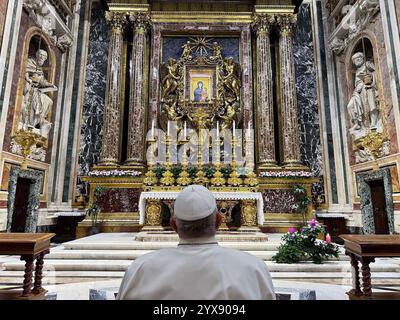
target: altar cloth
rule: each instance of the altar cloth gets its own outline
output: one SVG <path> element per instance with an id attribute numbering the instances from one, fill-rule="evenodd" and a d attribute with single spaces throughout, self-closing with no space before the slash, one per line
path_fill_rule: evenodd
<path id="1" fill-rule="evenodd" d="M 263 225 L 264 223 L 263 202 L 263 198 L 261 192 L 232 192 L 212 191 L 213 195 L 215 196 L 216 200 L 257 200 L 257 221 L 259 225 Z M 163 200 L 175 200 L 177 197 L 180 191 L 149 191 L 147 192 L 142 192 L 140 196 L 139 203 L 139 216 L 140 214 L 139 223 L 140 225 L 144 225 L 145 219 L 146 199 Z"/>

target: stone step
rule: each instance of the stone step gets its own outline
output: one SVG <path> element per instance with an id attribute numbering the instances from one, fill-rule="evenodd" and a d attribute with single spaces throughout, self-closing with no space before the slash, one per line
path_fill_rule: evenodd
<path id="1" fill-rule="evenodd" d="M 93 278 L 122 278 L 126 271 L 58 271 L 55 274 L 54 270 L 43 270 L 43 279 L 73 278 L 86 279 L 91 282 Z M 351 272 L 314 272 L 310 273 L 298 272 L 270 272 L 270 274 L 273 278 L 282 279 L 351 279 L 352 277 Z M 5 270 L 0 272 L 0 283 L 3 283 L 5 278 L 14 279 L 18 279 L 20 284 L 25 272 L 21 270 Z M 371 272 L 372 279 L 377 279 L 396 280 L 400 283 L 400 273 L 396 272 Z"/>
<path id="2" fill-rule="evenodd" d="M 126 269 L 132 262 L 128 260 L 79 260 L 57 259 L 50 259 L 45 262 L 44 268 L 45 270 L 66 271 L 125 271 Z M 347 261 L 329 261 L 319 265 L 309 262 L 297 264 L 280 264 L 270 261 L 265 261 L 266 264 L 271 272 L 350 272 L 350 263 Z M 400 272 L 400 266 L 398 263 L 382 261 L 384 262 L 370 264 L 372 272 Z M 7 270 L 24 270 L 24 262 L 8 262 L 2 266 Z"/>
<path id="3" fill-rule="evenodd" d="M 58 259 L 64 259 L 87 260 L 133 260 L 145 254 L 152 252 L 154 250 L 77 250 L 54 250 L 49 254 L 45 256 L 45 260 Z M 278 251 L 244 251 L 254 255 L 259 258 L 263 260 L 272 260 L 272 258 L 276 253 Z M 350 259 L 344 255 L 340 255 L 339 259 L 342 261 L 347 261 Z"/>
<path id="4" fill-rule="evenodd" d="M 108 242 L 91 242 L 73 241 L 62 244 L 66 250 L 156 250 L 164 248 L 176 247 L 179 242 L 146 242 L 132 241 Z M 276 251 L 279 245 L 279 242 L 219 242 L 220 245 L 224 247 L 247 251 Z"/>

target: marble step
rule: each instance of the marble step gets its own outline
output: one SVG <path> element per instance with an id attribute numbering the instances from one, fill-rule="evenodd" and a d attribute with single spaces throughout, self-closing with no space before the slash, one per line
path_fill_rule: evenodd
<path id="1" fill-rule="evenodd" d="M 58 271 L 55 274 L 54 270 L 43 270 L 43 279 L 54 279 L 73 278 L 86 279 L 90 281 L 94 278 L 122 278 L 126 271 Z M 278 279 L 351 279 L 352 277 L 351 272 L 314 272 L 310 273 L 298 272 L 270 272 L 271 276 Z M 372 272 L 371 274 L 373 279 L 396 280 L 400 282 L 400 272 Z M 0 283 L 4 283 L 3 279 L 7 278 L 11 279 L 16 278 L 20 282 L 24 275 L 24 271 L 20 270 L 11 270 L 7 271 L 0 271 Z"/>
<path id="2" fill-rule="evenodd" d="M 45 262 L 44 268 L 45 270 L 66 271 L 124 271 L 133 262 L 128 260 L 80 260 L 58 259 L 50 259 Z M 321 265 L 317 265 L 309 262 L 298 264 L 280 264 L 270 261 L 265 261 L 266 264 L 271 272 L 350 272 L 350 263 L 347 261 L 329 261 Z M 400 264 L 398 263 L 382 261 L 384 262 L 375 263 L 371 264 L 371 270 L 374 272 L 400 272 Z M 24 263 L 19 261 L 17 262 L 12 262 L 4 263 L 3 266 L 6 270 L 24 270 Z"/>
<path id="3" fill-rule="evenodd" d="M 78 241 L 65 242 L 62 246 L 67 250 L 155 250 L 165 248 L 176 247 L 179 242 L 147 242 L 131 241 L 109 242 L 85 242 L 76 240 Z M 219 244 L 224 247 L 247 251 L 276 251 L 279 244 L 278 242 L 220 242 Z"/>
<path id="4" fill-rule="evenodd" d="M 59 251 L 53 250 L 51 253 L 45 256 L 45 260 L 58 259 L 64 259 L 87 260 L 133 260 L 145 254 L 152 252 L 154 250 L 57 250 Z M 244 251 L 254 255 L 263 260 L 272 260 L 272 258 L 276 253 L 278 251 Z M 350 259 L 344 255 L 340 255 L 339 259 L 343 261 L 347 261 Z"/>

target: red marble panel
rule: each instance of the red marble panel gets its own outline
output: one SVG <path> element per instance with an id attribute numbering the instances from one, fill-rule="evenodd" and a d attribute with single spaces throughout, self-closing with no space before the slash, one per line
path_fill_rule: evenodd
<path id="1" fill-rule="evenodd" d="M 0 208 L 7 208 L 7 201 L 1 200 L 0 201 Z"/>
<path id="2" fill-rule="evenodd" d="M 292 214 L 297 212 L 294 206 L 296 202 L 293 190 L 289 189 L 272 189 L 270 190 L 262 190 L 262 194 L 264 202 L 264 212 L 269 213 L 281 213 L 285 214 L 290 213 Z"/>
<path id="3" fill-rule="evenodd" d="M 140 194 L 141 193 L 139 189 L 121 188 L 111 188 L 103 191 L 97 197 L 97 201 L 99 205 L 102 212 L 110 213 L 117 212 L 138 212 L 138 205 Z"/>

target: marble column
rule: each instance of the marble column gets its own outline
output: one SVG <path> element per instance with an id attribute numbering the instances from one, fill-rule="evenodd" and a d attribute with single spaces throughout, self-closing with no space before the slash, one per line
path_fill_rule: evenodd
<path id="1" fill-rule="evenodd" d="M 257 65 L 256 69 L 257 75 L 257 89 L 256 98 L 257 112 L 256 123 L 258 147 L 257 157 L 258 169 L 264 169 L 277 166 L 275 154 L 274 127 L 273 100 L 273 89 L 272 68 L 270 44 L 270 31 L 275 21 L 274 16 L 266 14 L 258 14 L 254 16 L 253 28 L 256 33 L 256 51 L 257 57 L 256 61 Z"/>
<path id="2" fill-rule="evenodd" d="M 284 15 L 278 15 L 277 20 L 279 31 L 280 74 L 280 87 L 281 109 L 283 156 L 283 163 L 285 167 L 304 167 L 301 163 L 299 134 L 297 108 L 296 83 L 293 50 L 293 33 L 297 20 L 297 16 L 294 14 L 288 14 Z"/>
<path id="3" fill-rule="evenodd" d="M 129 16 L 130 20 L 133 26 L 132 67 L 132 78 L 130 90 L 129 113 L 128 140 L 128 157 L 125 164 L 139 168 L 144 168 L 144 158 L 145 154 L 144 150 L 146 133 L 146 95 L 147 81 L 146 58 L 147 35 L 150 25 L 150 17 L 148 13 L 139 12 Z"/>
<path id="4" fill-rule="evenodd" d="M 99 164 L 112 166 L 118 164 L 119 160 L 119 147 L 120 135 L 119 137 L 122 90 L 123 48 L 123 37 L 124 27 L 127 22 L 125 13 L 110 12 L 106 12 L 106 19 L 109 23 L 111 27 L 111 34 L 109 50 L 107 77 L 105 105 L 103 120 L 103 128 L 102 147 Z"/>

